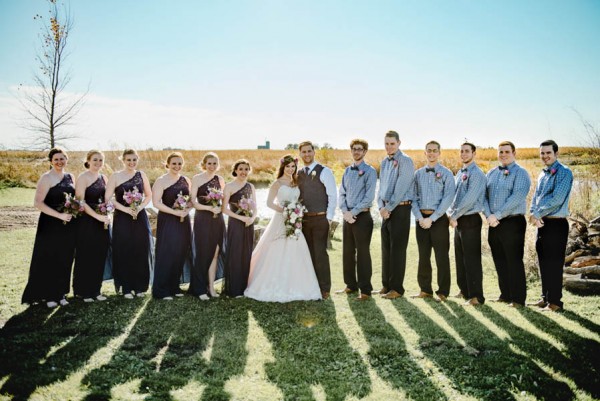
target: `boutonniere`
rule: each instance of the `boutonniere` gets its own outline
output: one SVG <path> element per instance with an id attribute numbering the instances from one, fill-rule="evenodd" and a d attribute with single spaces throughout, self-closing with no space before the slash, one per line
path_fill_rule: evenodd
<path id="1" fill-rule="evenodd" d="M 398 165 L 398 161 L 394 159 L 393 162 L 393 166 L 395 169 Z"/>
<path id="2" fill-rule="evenodd" d="M 313 178 L 314 180 L 314 178 L 316 175 L 316 171 L 313 170 L 310 175 L 312 180 Z"/>
<path id="3" fill-rule="evenodd" d="M 556 168 L 552 168 L 550 171 L 550 172 L 551 175 L 555 175 L 557 171 L 557 170 Z"/>
<path id="4" fill-rule="evenodd" d="M 436 180 L 440 180 L 442 176 L 441 172 L 437 172 L 435 175 Z"/>
<path id="5" fill-rule="evenodd" d="M 502 174 L 506 177 L 510 174 L 509 173 L 508 169 L 505 170 L 504 169 Z"/>
<path id="6" fill-rule="evenodd" d="M 358 172 L 358 176 L 361 177 L 365 174 L 365 171 L 363 170 L 359 170 Z"/>
<path id="7" fill-rule="evenodd" d="M 465 173 L 464 172 L 461 178 L 462 178 L 462 181 L 466 181 L 468 179 L 468 175 Z"/>

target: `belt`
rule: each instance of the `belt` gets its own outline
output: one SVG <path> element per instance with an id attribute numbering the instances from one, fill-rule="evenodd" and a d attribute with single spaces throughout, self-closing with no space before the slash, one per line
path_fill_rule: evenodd
<path id="1" fill-rule="evenodd" d="M 541 219 L 566 219 L 566 217 L 552 216 L 546 216 Z"/>
<path id="2" fill-rule="evenodd" d="M 434 210 L 426 209 L 421 209 L 420 211 L 422 215 L 428 217 L 426 216 L 430 216 L 435 212 Z"/>
<path id="3" fill-rule="evenodd" d="M 326 215 L 326 212 L 308 212 L 304 213 L 304 216 L 311 217 L 315 216 L 319 216 Z"/>
<path id="4" fill-rule="evenodd" d="M 511 214 L 513 215 L 509 215 L 499 220 L 503 220 L 511 218 L 520 217 L 524 217 L 524 215 L 522 214 Z"/>
<path id="5" fill-rule="evenodd" d="M 410 205 L 412 204 L 412 201 L 410 200 L 406 200 L 408 201 L 402 201 L 397 204 L 397 206 L 401 206 Z M 390 201 L 383 201 L 384 205 L 384 206 L 390 203 L 388 202 Z"/>

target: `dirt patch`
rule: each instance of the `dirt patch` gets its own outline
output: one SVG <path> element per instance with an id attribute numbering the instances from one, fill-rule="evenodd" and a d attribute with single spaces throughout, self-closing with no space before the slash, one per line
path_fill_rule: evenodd
<path id="1" fill-rule="evenodd" d="M 10 206 L 8 207 L 0 207 L 0 231 L 9 231 L 24 228 L 36 228 L 40 211 L 33 207 L 15 206 Z"/>

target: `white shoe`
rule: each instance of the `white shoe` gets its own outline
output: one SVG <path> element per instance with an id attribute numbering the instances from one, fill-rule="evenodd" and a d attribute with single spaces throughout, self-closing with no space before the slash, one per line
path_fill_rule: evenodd
<path id="1" fill-rule="evenodd" d="M 210 297 L 208 295 L 204 294 L 203 294 L 199 296 L 199 299 L 203 301 L 206 301 L 210 299 Z"/>
<path id="2" fill-rule="evenodd" d="M 234 298 L 244 298 L 244 296 L 243 295 L 239 295 Z"/>
<path id="3" fill-rule="evenodd" d="M 82 300 L 86 303 L 90 303 L 94 302 L 94 299 L 92 298 L 85 298 Z"/>
<path id="4" fill-rule="evenodd" d="M 98 301 L 103 301 L 107 300 L 107 297 L 106 297 L 102 295 L 98 295 L 95 299 Z"/>
<path id="5" fill-rule="evenodd" d="M 69 304 L 69 302 L 65 299 L 61 299 L 59 302 L 61 306 L 65 306 Z"/>
<path id="6" fill-rule="evenodd" d="M 173 299 L 173 297 L 169 296 L 165 297 L 163 297 L 162 300 L 172 301 Z"/>
<path id="7" fill-rule="evenodd" d="M 136 296 L 141 298 L 146 296 L 146 293 L 142 292 L 141 293 L 137 293 Z"/>
<path id="8" fill-rule="evenodd" d="M 178 293 L 174 295 L 177 297 L 182 297 L 185 295 L 182 293 Z"/>
<path id="9" fill-rule="evenodd" d="M 133 294 L 129 293 L 125 294 L 124 293 L 124 298 L 128 299 L 132 299 L 134 298 Z"/>
<path id="10" fill-rule="evenodd" d="M 47 307 L 50 308 L 56 308 L 58 305 L 58 303 L 53 301 L 50 301 L 46 303 Z"/>

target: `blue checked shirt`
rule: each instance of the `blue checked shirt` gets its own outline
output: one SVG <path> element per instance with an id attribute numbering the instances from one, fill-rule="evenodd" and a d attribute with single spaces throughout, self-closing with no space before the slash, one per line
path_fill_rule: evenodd
<path id="1" fill-rule="evenodd" d="M 419 210 L 434 210 L 434 212 L 430 217 L 434 222 L 446 213 L 454 197 L 455 191 L 455 185 L 454 178 L 451 171 L 438 163 L 433 167 L 433 171 L 427 166 L 420 168 L 415 172 L 414 181 L 414 199 L 412 205 L 412 211 L 416 220 L 420 220 L 424 218 Z"/>
<path id="2" fill-rule="evenodd" d="M 370 209 L 375 197 L 375 191 L 377 179 L 377 171 L 372 167 L 363 161 L 357 166 L 352 165 L 346 168 L 342 178 L 338 197 L 340 209 L 344 212 L 350 211 L 354 217 L 366 209 Z"/>
<path id="3" fill-rule="evenodd" d="M 487 218 L 493 213 L 498 220 L 513 215 L 524 215 L 527 210 L 527 197 L 531 185 L 531 181 L 526 170 L 520 166 L 515 161 L 504 167 L 496 167 L 488 172 L 487 177 L 486 195 L 484 205 L 484 213 Z"/>
<path id="4" fill-rule="evenodd" d="M 391 157 L 387 157 L 382 161 L 380 171 L 380 186 L 377 201 L 379 210 L 384 206 L 391 213 L 401 201 L 412 201 L 413 197 L 414 164 L 410 158 L 399 150 Z"/>
<path id="5" fill-rule="evenodd" d="M 549 216 L 566 218 L 569 214 L 568 206 L 573 179 L 572 171 L 557 160 L 550 166 L 543 169 L 539 176 L 535 192 L 532 201 L 530 210 L 533 216 L 538 219 Z"/>
<path id="6" fill-rule="evenodd" d="M 460 169 L 455 176 L 456 192 L 452 203 L 449 210 L 449 218 L 456 220 L 463 216 L 482 212 L 485 194 L 486 184 L 486 177 L 482 170 L 473 162 L 468 167 Z"/>

